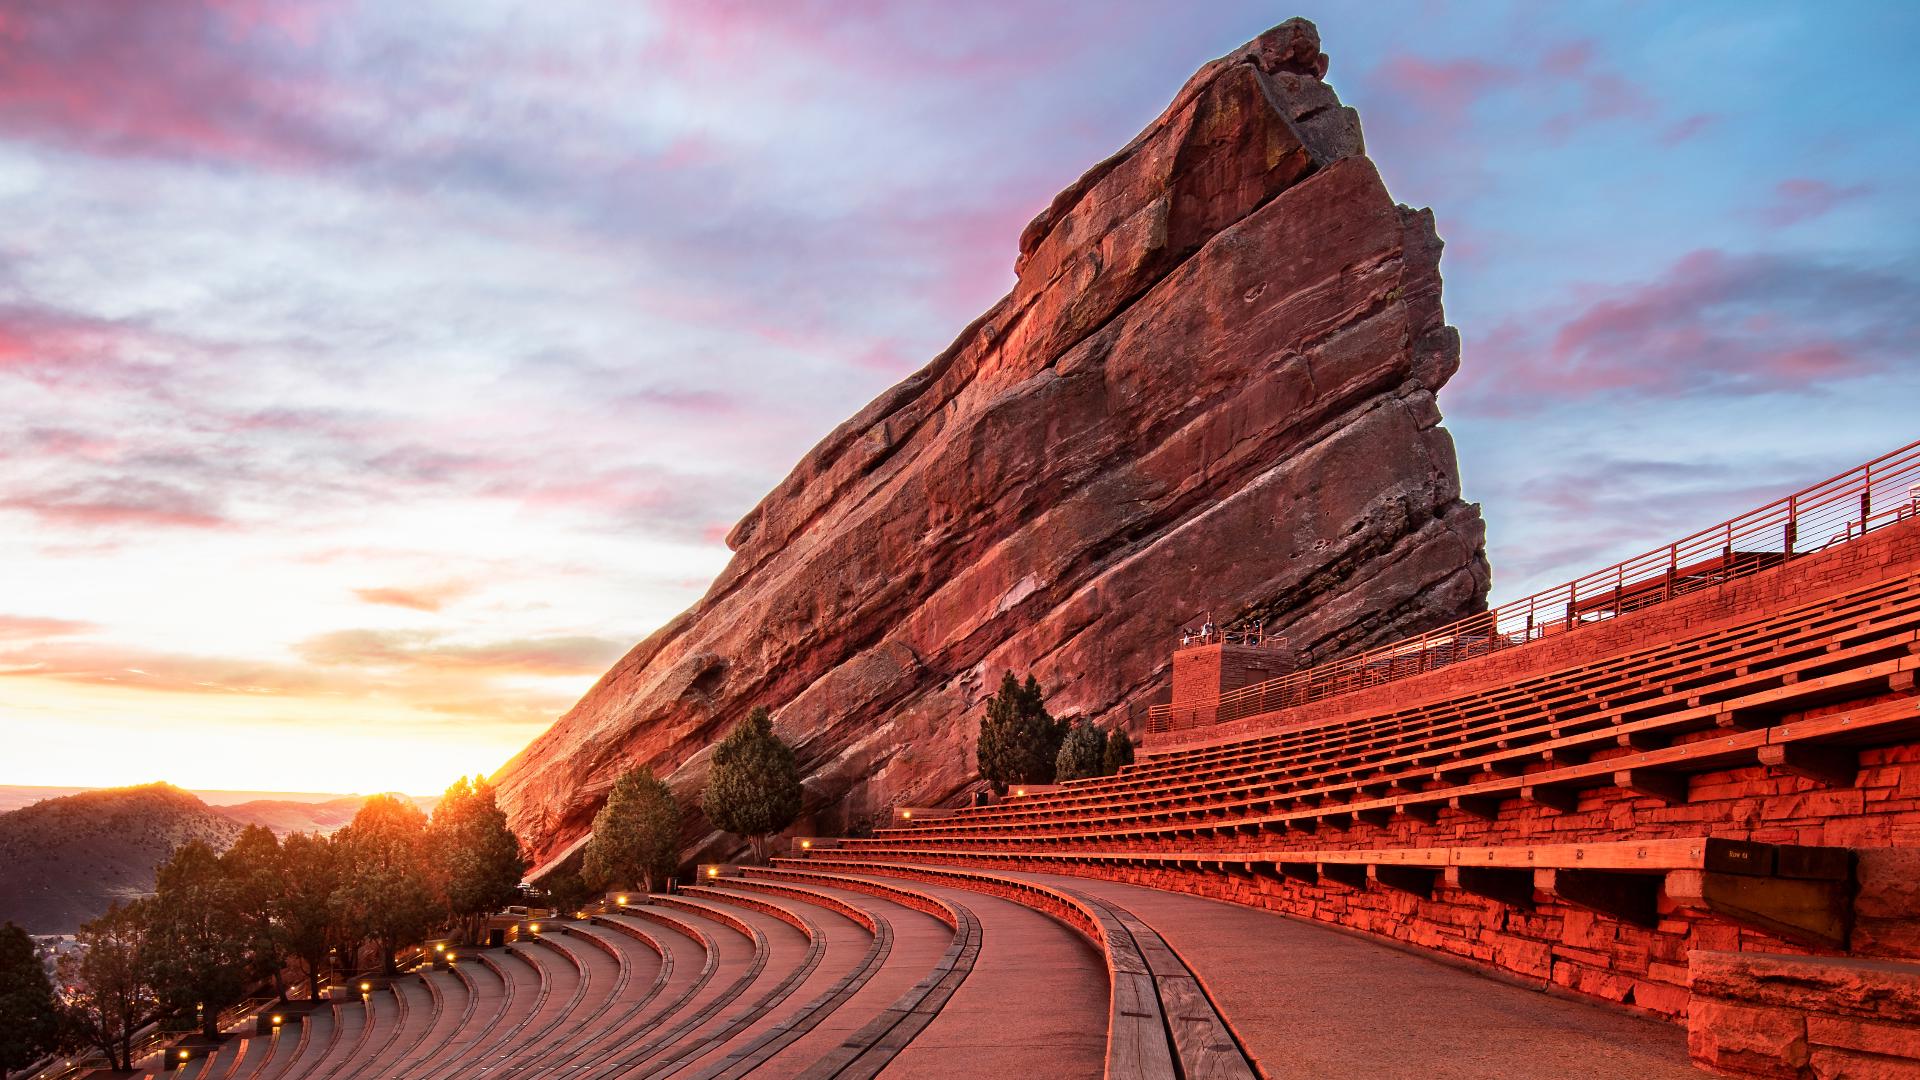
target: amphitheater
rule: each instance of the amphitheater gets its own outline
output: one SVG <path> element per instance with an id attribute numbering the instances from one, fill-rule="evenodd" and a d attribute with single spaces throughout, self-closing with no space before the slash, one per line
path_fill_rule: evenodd
<path id="1" fill-rule="evenodd" d="M 993 801 L 898 807 L 870 836 L 790 836 L 770 865 L 702 864 L 670 894 L 611 894 L 582 911 L 510 911 L 489 946 L 425 949 L 402 976 L 351 980 L 320 1002 L 282 1001 L 232 1017 L 227 1039 L 154 1049 L 143 1066 L 206 1080 L 733 1077 L 1483 1078 L 1920 1077 L 1920 441 L 1636 557 L 1404 640 L 1304 668 L 1277 642 L 1242 633 L 1167 633 L 1172 685 L 1145 720 L 1141 757 L 1112 777 L 1014 789 Z"/>
<path id="2" fill-rule="evenodd" d="M 1155 712 L 1142 758 L 1113 777 L 1017 790 L 990 806 L 899 808 L 896 823 L 864 838 L 799 837 L 769 866 L 708 865 L 671 895 L 613 895 L 586 911 L 504 918 L 501 946 L 443 952 L 414 971 L 242 1018 L 219 1047 L 174 1047 L 149 1065 L 211 1080 L 358 1077 L 990 1077 L 1682 1077 L 1700 1068 L 1752 1076 L 1907 1077 L 1920 1071 L 1920 708 L 1920 442 L 1688 538 L 1420 638 L 1262 683 L 1234 685 L 1257 642 L 1193 639 L 1175 654 L 1174 700 Z"/>

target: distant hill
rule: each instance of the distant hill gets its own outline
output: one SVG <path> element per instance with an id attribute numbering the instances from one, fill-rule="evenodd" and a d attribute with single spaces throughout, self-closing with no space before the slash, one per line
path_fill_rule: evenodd
<path id="1" fill-rule="evenodd" d="M 266 826 L 280 836 L 296 831 L 315 832 L 329 834 L 348 823 L 369 796 L 350 795 L 337 797 L 323 802 L 281 799 L 262 799 L 213 808 L 216 813 L 223 814 L 243 824 L 258 824 Z M 430 813 L 438 801 L 438 797 L 402 796 L 411 799 L 423 812 Z"/>
<path id="2" fill-rule="evenodd" d="M 155 867 L 177 846 L 197 838 L 223 850 L 242 832 L 242 823 L 211 808 L 191 793 L 161 782 L 137 787 L 96 790 L 45 800 L 0 816 L 0 919 L 9 919 L 36 933 L 70 933 L 81 923 L 105 911 L 112 901 L 134 898 L 151 890 Z"/>

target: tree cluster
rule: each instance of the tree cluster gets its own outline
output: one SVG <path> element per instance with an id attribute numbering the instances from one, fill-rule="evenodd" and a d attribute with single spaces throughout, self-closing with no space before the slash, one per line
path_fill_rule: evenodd
<path id="1" fill-rule="evenodd" d="M 980 773 L 999 794 L 1016 784 L 1045 784 L 1064 780 L 1111 775 L 1135 759 L 1131 737 L 1121 728 L 1107 734 L 1086 721 L 1072 722 L 1054 718 L 1047 710 L 1039 681 L 1029 674 L 1023 684 L 1010 670 L 1004 674 L 998 691 L 988 699 L 975 750 Z"/>
<path id="2" fill-rule="evenodd" d="M 82 926 L 78 951 L 60 961 L 57 1023 L 69 1045 L 90 1045 L 104 1052 L 113 1068 L 128 1069 L 134 1032 L 158 1016 L 195 1017 L 204 1036 L 217 1039 L 219 1013 L 261 986 L 280 994 L 285 972 L 302 975 L 313 998 L 333 968 L 355 969 L 370 948 L 385 971 L 394 972 L 396 955 L 442 925 L 471 931 L 474 920 L 513 901 L 527 865 L 485 778 L 470 783 L 464 776 L 445 795 L 430 819 L 408 800 L 384 794 L 368 799 L 349 824 L 330 836 L 294 832 L 283 840 L 261 826 L 250 826 L 224 855 L 199 840 L 179 846 L 157 870 L 155 892 Z"/>
<path id="3" fill-rule="evenodd" d="M 999 690 L 988 699 L 975 750 L 980 773 L 998 793 L 1004 793 L 1011 784 L 1051 784 L 1056 778 L 1058 758 L 1069 727 L 1066 722 L 1054 719 L 1046 710 L 1043 695 L 1037 679 L 1030 674 L 1022 685 L 1010 670 L 1004 674 Z"/>
<path id="4" fill-rule="evenodd" d="M 1134 761 L 1134 748 L 1131 738 L 1124 729 L 1117 728 L 1108 734 L 1084 720 L 1075 723 L 1062 742 L 1056 761 L 1056 779 L 1061 781 L 1113 775 Z"/>

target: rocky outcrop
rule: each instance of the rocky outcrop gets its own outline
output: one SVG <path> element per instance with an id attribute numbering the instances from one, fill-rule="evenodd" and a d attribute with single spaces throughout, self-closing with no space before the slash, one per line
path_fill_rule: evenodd
<path id="1" fill-rule="evenodd" d="M 494 777 L 512 822 L 544 862 L 582 835 L 615 774 L 634 763 L 650 764 L 690 800 L 704 779 L 706 748 L 754 704 L 768 705 L 806 773 L 807 805 L 827 830 L 902 802 L 937 804 L 970 783 L 979 704 L 1004 669 L 1038 674 L 1055 712 L 1129 723 L 1164 688 L 1175 632 L 1194 611 L 1255 612 L 1319 660 L 1411 633 L 1482 608 L 1488 581 L 1478 509 L 1460 500 L 1454 452 L 1433 396 L 1458 366 L 1458 334 L 1443 321 L 1432 215 L 1394 204 L 1364 151 L 1357 118 L 1322 80 L 1327 64 L 1312 24 L 1294 19 L 1200 70 L 1140 136 L 1058 196 L 1020 237 L 1016 287 L 928 365 L 828 435 L 728 536 L 735 557 L 696 606 L 635 647 L 576 706 Z"/>

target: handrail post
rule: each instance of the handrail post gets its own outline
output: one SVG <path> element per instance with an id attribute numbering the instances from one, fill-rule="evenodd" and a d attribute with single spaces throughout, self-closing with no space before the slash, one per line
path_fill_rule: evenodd
<path id="1" fill-rule="evenodd" d="M 1863 467 L 1863 481 L 1860 499 L 1860 517 L 1862 529 L 1862 537 L 1867 533 L 1870 520 L 1872 500 L 1872 462 Z M 1850 528 L 1847 535 L 1851 536 Z"/>
<path id="2" fill-rule="evenodd" d="M 1797 493 L 1788 497 L 1787 518 L 1784 528 L 1784 552 L 1788 557 L 1793 554 L 1797 538 Z"/>

